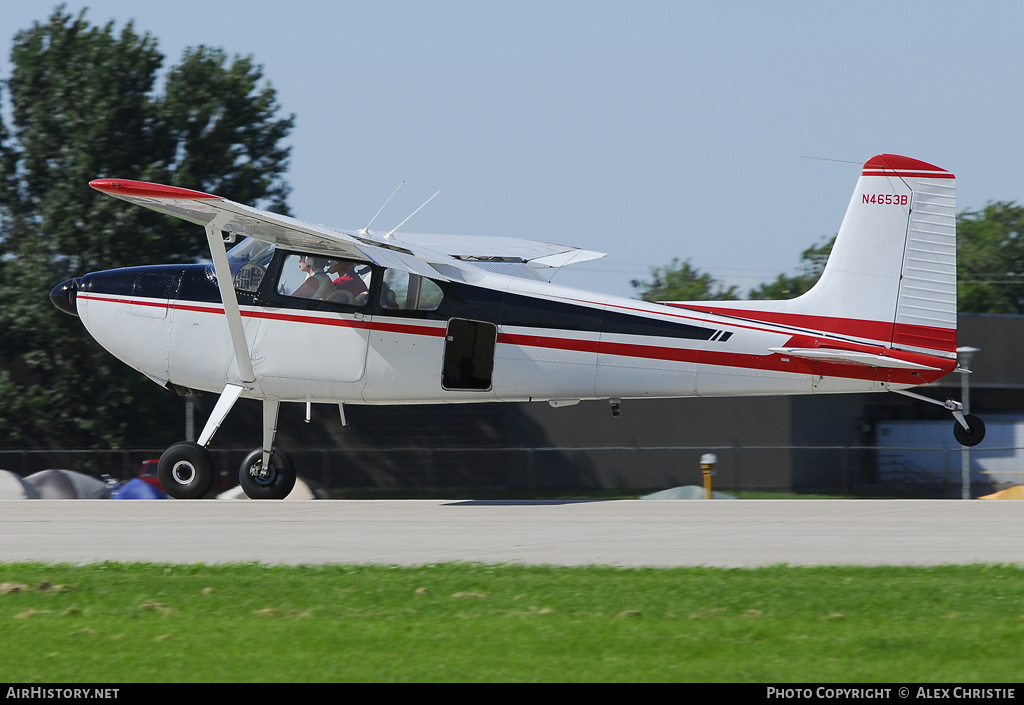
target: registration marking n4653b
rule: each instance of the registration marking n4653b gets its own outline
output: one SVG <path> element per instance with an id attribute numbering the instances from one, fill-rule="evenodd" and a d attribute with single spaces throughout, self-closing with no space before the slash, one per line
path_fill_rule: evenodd
<path id="1" fill-rule="evenodd" d="M 862 204 L 890 205 L 907 205 L 909 200 L 907 195 L 891 194 L 868 194 L 866 193 L 862 195 Z"/>

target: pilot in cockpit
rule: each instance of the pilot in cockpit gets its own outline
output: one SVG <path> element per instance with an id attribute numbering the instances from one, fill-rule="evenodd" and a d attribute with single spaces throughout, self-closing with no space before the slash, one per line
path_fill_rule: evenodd
<path id="1" fill-rule="evenodd" d="M 334 291 L 334 281 L 323 271 L 326 264 L 326 259 L 307 255 L 299 256 L 298 266 L 306 275 L 306 280 L 290 295 L 296 297 L 326 299 L 329 294 Z"/>

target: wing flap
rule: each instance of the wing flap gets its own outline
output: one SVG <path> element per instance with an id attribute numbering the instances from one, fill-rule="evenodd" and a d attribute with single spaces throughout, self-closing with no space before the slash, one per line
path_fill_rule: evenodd
<path id="1" fill-rule="evenodd" d="M 511 237 L 422 234 L 394 234 L 390 240 L 411 249 L 424 248 L 443 253 L 450 257 L 468 260 L 500 260 L 525 262 L 535 268 L 554 268 L 604 257 L 606 254 L 564 245 Z M 370 233 L 368 237 L 379 237 L 374 233 Z"/>
<path id="2" fill-rule="evenodd" d="M 447 276 L 443 275 L 426 261 L 408 253 L 364 244 L 361 248 L 362 252 L 375 263 L 384 267 L 402 270 L 429 278 L 447 280 Z"/>

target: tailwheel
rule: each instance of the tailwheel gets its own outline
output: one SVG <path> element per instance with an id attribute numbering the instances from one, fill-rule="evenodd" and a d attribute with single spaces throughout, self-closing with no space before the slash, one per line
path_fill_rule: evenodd
<path id="1" fill-rule="evenodd" d="M 213 485 L 213 466 L 211 457 L 207 449 L 193 442 L 183 441 L 170 446 L 160 457 L 157 470 L 158 478 L 163 489 L 169 496 L 178 499 L 194 499 L 204 497 Z"/>
<path id="2" fill-rule="evenodd" d="M 962 416 L 967 425 L 967 429 L 957 420 L 954 424 L 953 430 L 956 441 L 964 446 L 971 447 L 975 446 L 981 443 L 985 436 L 986 431 L 984 422 L 979 417 L 969 414 Z"/>
<path id="3" fill-rule="evenodd" d="M 296 474 L 293 463 L 289 455 L 282 451 L 274 452 L 267 467 L 263 466 L 263 449 L 257 448 L 247 455 L 241 465 L 239 472 L 239 484 L 246 495 L 252 499 L 284 499 L 292 490 L 296 481 Z"/>

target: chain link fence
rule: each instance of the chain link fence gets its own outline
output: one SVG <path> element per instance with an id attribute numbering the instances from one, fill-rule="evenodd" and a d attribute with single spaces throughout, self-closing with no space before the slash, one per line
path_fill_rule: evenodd
<path id="1" fill-rule="evenodd" d="M 674 487 L 703 484 L 700 459 L 704 453 L 715 453 L 717 462 L 712 480 L 716 492 L 804 492 L 846 496 L 961 497 L 965 453 L 961 449 L 864 446 L 725 446 L 572 447 L 374 448 L 311 448 L 289 451 L 300 476 L 336 496 L 441 496 L 447 493 L 492 493 L 523 497 L 543 496 L 554 493 L 616 493 L 638 495 Z M 158 459 L 163 449 L 89 450 L 50 450 L 0 450 L 0 468 L 25 476 L 51 467 L 71 470 L 122 481 L 138 475 L 144 462 Z M 1021 458 L 1021 448 L 990 448 L 970 450 L 971 497 L 1013 482 L 985 470 L 986 458 Z M 215 471 L 214 492 L 237 486 L 238 467 L 250 448 L 214 448 L 210 449 Z"/>

